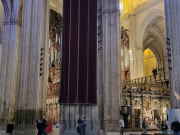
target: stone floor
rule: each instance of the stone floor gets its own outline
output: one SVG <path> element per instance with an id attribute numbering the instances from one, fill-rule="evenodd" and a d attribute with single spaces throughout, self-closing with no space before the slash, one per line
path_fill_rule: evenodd
<path id="1" fill-rule="evenodd" d="M 59 128 L 53 128 L 53 133 L 49 134 L 50 135 L 59 135 Z M 124 135 L 136 134 L 140 134 L 143 132 L 124 132 Z M 117 132 L 109 132 L 105 135 L 119 135 L 119 133 Z M 149 134 L 159 133 L 159 131 L 148 131 L 148 135 Z M 0 135 L 6 135 L 5 131 L 6 132 L 7 131 L 3 130 L 1 132 L 0 130 Z"/>

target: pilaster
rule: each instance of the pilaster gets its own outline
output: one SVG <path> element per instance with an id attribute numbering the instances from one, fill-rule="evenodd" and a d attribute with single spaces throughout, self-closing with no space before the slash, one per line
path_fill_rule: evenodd
<path id="1" fill-rule="evenodd" d="M 135 42 L 136 37 L 135 30 L 135 16 L 133 15 L 129 15 L 129 51 L 133 52 L 132 53 L 132 60 L 130 60 L 130 78 L 133 79 L 136 77 L 136 65 L 135 67 L 136 63 L 136 59 L 134 53 L 135 53 L 135 49 L 136 45 L 135 46 L 136 40 Z"/>
<path id="2" fill-rule="evenodd" d="M 104 1 L 103 2 L 103 51 L 103 70 L 104 68 L 103 74 L 104 80 L 103 84 L 104 88 L 103 88 L 105 99 L 105 105 L 104 107 L 106 111 L 104 113 L 104 118 L 106 121 L 106 131 L 119 131 L 119 123 L 118 123 L 120 116 L 120 95 L 121 91 L 120 87 L 121 77 L 121 56 L 120 35 L 120 24 L 119 1 L 117 0 L 106 0 Z"/>

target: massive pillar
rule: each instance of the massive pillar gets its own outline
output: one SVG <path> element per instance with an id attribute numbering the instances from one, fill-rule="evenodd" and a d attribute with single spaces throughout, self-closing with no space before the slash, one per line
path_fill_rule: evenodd
<path id="1" fill-rule="evenodd" d="M 93 106 L 94 105 L 61 105 L 61 110 L 60 133 L 61 135 L 70 134 L 75 134 L 77 125 L 77 119 L 86 116 L 88 124 L 86 131 L 87 134 L 92 135 L 96 135 L 103 134 L 108 131 L 119 131 L 119 123 L 118 123 L 120 116 L 120 103 L 121 91 L 120 87 L 121 75 L 121 64 L 120 60 L 121 56 L 120 37 L 120 31 L 119 24 L 120 26 L 119 2 L 118 0 L 98 0 L 98 17 L 99 15 L 98 26 L 99 39 L 98 43 L 100 43 L 98 47 L 97 66 L 97 105 Z M 99 127 L 99 118 L 100 120 L 100 130 Z"/>
<path id="2" fill-rule="evenodd" d="M 10 0 L 2 0 L 3 6 L 4 6 L 5 16 L 3 32 L 2 54 L 1 61 L 2 61 L 0 73 L 1 74 L 0 79 L 1 88 L 0 89 L 0 117 L 1 122 L 0 123 L 5 126 L 1 126 L 2 128 L 6 127 L 7 123 L 13 123 L 14 121 L 14 115 L 16 103 L 16 97 L 18 74 L 18 70 L 19 62 L 18 58 L 19 58 L 20 38 L 20 32 L 21 28 L 20 23 L 20 19 L 19 15 L 21 11 L 19 10 L 21 5 L 22 5 L 22 1 L 20 0 L 15 0 L 10 4 Z"/>
<path id="3" fill-rule="evenodd" d="M 23 0 L 22 15 L 21 38 L 20 48 L 19 65 L 17 84 L 17 93 L 14 93 L 17 95 L 16 99 L 15 122 L 15 128 L 13 132 L 14 135 L 33 135 L 37 134 L 35 123 L 36 118 L 42 119 L 42 115 L 44 115 L 45 111 L 45 103 L 47 75 L 47 71 L 46 67 L 47 65 L 48 39 L 49 6 L 50 5 L 49 0 Z"/>
<path id="4" fill-rule="evenodd" d="M 166 27 L 167 44 L 168 62 L 169 73 L 170 89 L 170 99 L 171 109 L 179 109 L 180 107 L 180 78 L 179 80 L 180 74 L 180 52 L 180 44 L 179 46 L 180 40 L 180 20 L 179 16 L 180 10 L 180 1 L 172 0 L 174 1 L 168 0 L 164 0 L 165 2 Z"/>
<path id="5" fill-rule="evenodd" d="M 61 103 L 61 110 L 60 131 L 60 135 L 65 135 L 69 134 L 73 135 L 77 134 L 76 129 L 78 125 L 77 120 L 80 118 L 86 117 L 87 125 L 86 134 L 91 135 L 100 135 L 99 125 L 98 112 L 98 108 L 97 99 L 100 98 L 96 96 L 98 92 L 96 82 L 97 78 L 96 77 L 97 70 L 96 67 L 97 61 L 96 57 L 97 51 L 97 18 L 97 0 L 77 0 L 73 1 L 73 0 L 68 1 L 64 0 L 63 21 L 63 28 L 62 59 L 62 70 L 61 81 L 60 96 L 59 103 Z"/>
<path id="6" fill-rule="evenodd" d="M 5 127 L 7 123 L 8 122 L 4 119 L 4 115 L 3 113 L 5 109 L 4 103 L 5 104 L 7 103 L 4 101 L 5 91 L 5 79 L 3 78 L 6 78 L 7 59 L 8 53 L 8 44 L 9 40 L 10 26 L 10 20 L 11 8 L 10 1 L 3 0 L 5 1 L 2 1 L 4 9 L 5 14 L 4 19 L 3 31 L 2 44 L 2 51 L 3 49 L 1 56 L 1 62 L 4 63 L 1 67 L 0 74 L 0 86 L 1 84 L 0 91 L 0 122 L 1 126 L 0 127 L 5 129 Z M 5 126 L 2 126 L 3 125 Z"/>
<path id="7" fill-rule="evenodd" d="M 102 3 L 102 24 L 99 25 L 103 25 L 102 34 L 102 50 L 99 50 L 98 57 L 98 88 L 100 92 L 99 97 L 100 117 L 101 127 L 100 127 L 104 132 L 109 131 L 119 131 L 119 127 L 118 123 L 120 116 L 120 105 L 121 89 L 120 85 L 121 81 L 121 55 L 120 34 L 120 20 L 119 5 L 119 1 L 117 0 L 103 0 Z"/>

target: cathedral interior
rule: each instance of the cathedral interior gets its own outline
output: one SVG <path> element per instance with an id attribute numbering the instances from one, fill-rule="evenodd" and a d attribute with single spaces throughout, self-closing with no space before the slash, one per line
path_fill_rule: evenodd
<path id="1" fill-rule="evenodd" d="M 8 123 L 15 124 L 15 135 L 30 135 L 27 133 L 18 131 L 24 128 L 35 130 L 34 122 L 35 118 L 40 117 L 44 115 L 54 125 L 60 125 L 60 134 L 74 134 L 77 118 L 87 116 L 88 121 L 92 126 L 88 130 L 88 134 L 103 134 L 107 131 L 118 131 L 118 120 L 122 114 L 125 119 L 125 128 L 141 130 L 144 117 L 149 130 L 158 130 L 163 120 L 167 120 L 167 109 L 180 109 L 179 94 L 180 94 L 178 77 L 180 68 L 179 53 L 180 46 L 178 45 L 180 29 L 177 18 L 173 13 L 174 11 L 179 12 L 180 3 L 173 4 L 169 8 L 167 0 L 97 0 L 97 105 L 82 104 L 78 105 L 71 104 L 69 105 L 59 103 L 61 80 L 62 68 L 63 44 L 64 40 L 63 35 L 63 21 L 64 17 L 63 8 L 63 0 L 0 0 L 0 86 L 0 130 L 5 128 Z M 123 114 L 121 108 L 131 107 L 131 110 L 128 115 Z M 171 48 L 170 43 L 173 44 Z"/>

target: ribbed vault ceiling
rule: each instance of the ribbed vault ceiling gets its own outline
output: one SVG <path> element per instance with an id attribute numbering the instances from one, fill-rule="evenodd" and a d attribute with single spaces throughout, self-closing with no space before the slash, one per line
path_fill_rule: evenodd
<path id="1" fill-rule="evenodd" d="M 51 0 L 50 3 L 50 8 L 60 14 L 63 15 L 62 12 L 63 14 L 63 0 Z"/>

